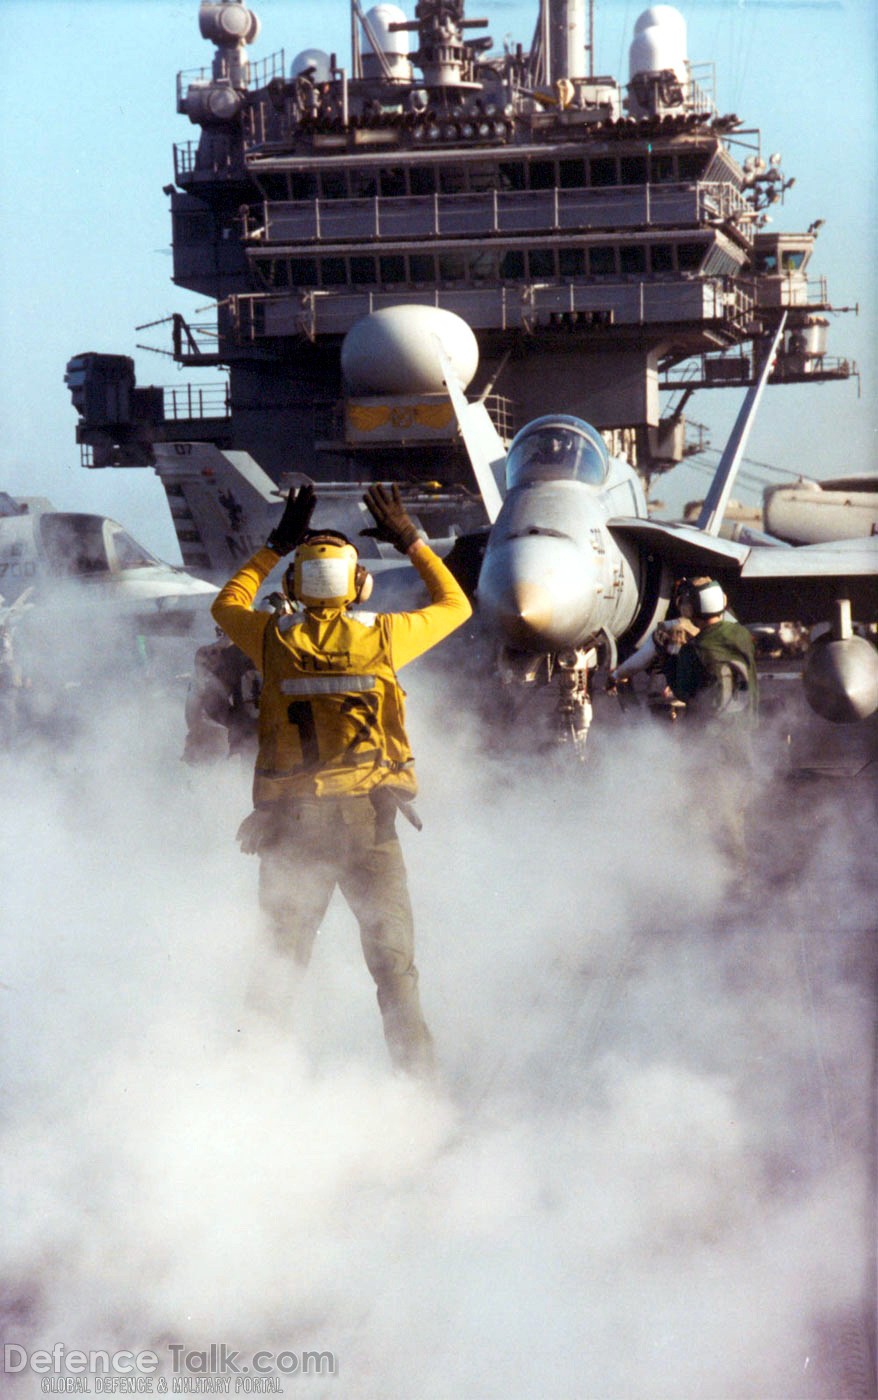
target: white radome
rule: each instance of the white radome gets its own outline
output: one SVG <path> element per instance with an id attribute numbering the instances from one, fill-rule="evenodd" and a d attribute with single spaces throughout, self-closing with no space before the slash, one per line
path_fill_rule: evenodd
<path id="1" fill-rule="evenodd" d="M 341 367 L 349 392 L 363 395 L 441 393 L 444 385 L 436 344 L 438 339 L 453 368 L 462 388 L 466 388 L 476 373 L 479 358 L 476 338 L 470 327 L 456 314 L 436 307 L 413 304 L 405 304 L 378 310 L 357 321 L 346 335 L 341 349 Z"/>

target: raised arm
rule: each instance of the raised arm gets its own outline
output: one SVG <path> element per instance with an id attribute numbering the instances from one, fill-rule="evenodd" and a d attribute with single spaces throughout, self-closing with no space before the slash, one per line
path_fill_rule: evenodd
<path id="1" fill-rule="evenodd" d="M 418 539 L 405 551 L 426 585 L 432 602 L 426 607 L 415 611 L 390 614 L 392 656 L 394 667 L 398 669 L 434 646 L 466 621 L 472 614 L 472 608 L 466 595 L 448 568 L 426 543 Z"/>
<path id="2" fill-rule="evenodd" d="M 316 504 L 316 496 L 313 486 L 309 483 L 289 493 L 280 519 L 268 538 L 265 547 L 257 551 L 220 591 L 211 608 L 212 615 L 218 625 L 261 671 L 263 638 L 268 619 L 266 614 L 253 611 L 252 606 L 260 585 L 282 557 L 293 550 L 305 535 Z"/>
<path id="3" fill-rule="evenodd" d="M 398 552 L 408 556 L 427 586 L 432 601 L 427 608 L 405 613 L 387 614 L 390 626 L 393 665 L 397 669 L 432 647 L 462 624 L 473 613 L 468 599 L 450 571 L 420 537 L 403 504 L 398 486 L 394 482 L 389 492 L 377 482 L 366 491 L 364 503 L 375 521 L 375 526 L 363 532 L 393 545 Z"/>
<path id="4" fill-rule="evenodd" d="M 278 562 L 280 555 L 266 545 L 256 552 L 223 587 L 212 604 L 211 613 L 218 626 L 248 657 L 261 672 L 263 637 L 269 618 L 267 613 L 254 611 L 252 605 L 261 584 Z"/>

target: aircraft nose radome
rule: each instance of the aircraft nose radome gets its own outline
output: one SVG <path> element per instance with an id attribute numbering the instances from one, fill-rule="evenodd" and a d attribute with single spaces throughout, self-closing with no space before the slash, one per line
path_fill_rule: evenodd
<path id="1" fill-rule="evenodd" d="M 577 643 L 588 621 L 588 573 L 582 554 L 563 540 L 530 536 L 506 540 L 487 552 L 479 579 L 478 594 L 480 606 L 511 646 L 526 650 L 550 650 Z"/>
<path id="2" fill-rule="evenodd" d="M 553 610 L 551 593 L 542 585 L 526 580 L 515 579 L 494 598 L 493 610 L 497 621 L 511 641 L 517 641 L 519 645 L 525 645 L 534 639 L 543 636 L 551 627 Z"/>

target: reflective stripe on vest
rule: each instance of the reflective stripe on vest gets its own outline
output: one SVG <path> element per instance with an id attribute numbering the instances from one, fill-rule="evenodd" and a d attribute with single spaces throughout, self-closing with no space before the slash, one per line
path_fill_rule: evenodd
<path id="1" fill-rule="evenodd" d="M 349 675 L 347 676 L 317 676 L 301 679 L 285 678 L 280 683 L 280 691 L 286 695 L 341 694 L 352 692 L 363 692 L 375 690 L 377 678 L 373 675 Z"/>

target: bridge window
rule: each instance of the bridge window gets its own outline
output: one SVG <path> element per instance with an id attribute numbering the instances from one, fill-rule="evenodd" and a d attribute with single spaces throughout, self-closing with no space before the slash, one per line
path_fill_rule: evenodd
<path id="1" fill-rule="evenodd" d="M 343 170 L 324 170 L 320 177 L 320 183 L 321 197 L 329 199 L 340 199 L 347 198 L 348 190 L 347 173 Z"/>
<path id="2" fill-rule="evenodd" d="M 675 267 L 673 244 L 655 243 L 650 246 L 650 259 L 651 271 L 654 273 L 673 272 Z"/>
<path id="3" fill-rule="evenodd" d="M 317 286 L 317 265 L 316 260 L 312 259 L 298 258 L 300 259 L 291 259 L 289 264 L 291 281 L 294 286 Z"/>
<path id="4" fill-rule="evenodd" d="M 525 276 L 524 261 L 524 253 L 519 250 L 508 250 L 503 254 L 500 267 L 500 277 L 507 280 L 516 280 L 521 279 Z"/>
<path id="5" fill-rule="evenodd" d="M 492 164 L 468 164 L 467 169 L 469 190 L 475 192 L 493 191 L 498 188 L 498 174 L 497 165 Z"/>
<path id="6" fill-rule="evenodd" d="M 260 175 L 258 182 L 260 187 L 263 191 L 266 199 L 270 201 L 286 201 L 289 197 L 287 180 L 285 175 L 279 174 Z"/>
<path id="7" fill-rule="evenodd" d="M 618 183 L 616 163 L 615 158 L 594 158 L 590 163 L 590 183 L 594 186 L 613 186 Z"/>
<path id="8" fill-rule="evenodd" d="M 447 253 L 439 255 L 438 260 L 440 281 L 463 281 L 466 277 L 466 261 L 462 253 Z"/>
<path id="9" fill-rule="evenodd" d="M 452 166 L 439 169 L 439 184 L 441 193 L 454 194 L 465 192 L 466 186 L 465 172 L 463 166 Z"/>
<path id="10" fill-rule="evenodd" d="M 277 260 L 270 260 L 260 259 L 255 264 L 255 272 L 261 286 L 267 289 L 276 287 Z"/>
<path id="11" fill-rule="evenodd" d="M 678 159 L 678 178 L 680 182 L 691 182 L 699 180 L 702 176 L 706 167 L 707 156 L 695 154 L 679 154 Z"/>
<path id="12" fill-rule="evenodd" d="M 622 159 L 620 163 L 621 185 L 645 184 L 647 180 L 647 163 L 645 157 L 631 157 Z"/>
<path id="13" fill-rule="evenodd" d="M 355 285 L 365 284 L 372 285 L 376 283 L 375 258 L 363 256 L 353 256 L 350 260 L 350 266 L 351 282 Z"/>
<path id="14" fill-rule="evenodd" d="M 805 250 L 784 250 L 781 255 L 781 267 L 784 272 L 791 272 L 801 270 L 805 259 Z"/>
<path id="15" fill-rule="evenodd" d="M 705 245 L 697 242 L 679 242 L 677 246 L 677 259 L 679 271 L 695 271 L 699 269 L 705 253 Z"/>
<path id="16" fill-rule="evenodd" d="M 380 271 L 380 281 L 385 284 L 394 284 L 404 282 L 406 278 L 405 258 L 399 255 L 387 255 L 379 257 Z"/>
<path id="17" fill-rule="evenodd" d="M 620 272 L 627 275 L 636 275 L 643 274 L 646 269 L 646 255 L 645 248 L 641 245 L 622 245 L 619 250 Z"/>
<path id="18" fill-rule="evenodd" d="M 558 258 L 559 274 L 563 277 L 575 277 L 585 274 L 586 262 L 584 249 L 578 248 L 565 247 L 558 250 Z"/>
<path id="19" fill-rule="evenodd" d="M 347 270 L 344 258 L 333 257 L 321 259 L 321 282 L 323 286 L 330 286 L 345 285 L 347 281 Z"/>
<path id="20" fill-rule="evenodd" d="M 613 275 L 616 271 L 616 251 L 613 245 L 596 245 L 589 248 L 589 270 L 592 276 Z"/>
<path id="21" fill-rule="evenodd" d="M 653 155 L 651 159 L 651 181 L 658 184 L 667 183 L 674 183 L 676 179 L 673 155 L 666 155 Z"/>
<path id="22" fill-rule="evenodd" d="M 406 173 L 404 168 L 391 168 L 380 171 L 380 192 L 382 196 L 391 197 L 406 196 Z"/>
<path id="23" fill-rule="evenodd" d="M 410 280 L 414 282 L 431 283 L 435 281 L 435 266 L 433 256 L 428 254 L 414 254 L 409 257 Z"/>
<path id="24" fill-rule="evenodd" d="M 377 196 L 378 190 L 377 172 L 369 170 L 351 170 L 349 178 L 351 198 L 373 198 Z"/>
<path id="25" fill-rule="evenodd" d="M 436 193 L 436 169 L 431 166 L 413 166 L 409 171 L 410 190 L 412 195 L 430 195 Z"/>
<path id="26" fill-rule="evenodd" d="M 520 191 L 526 189 L 526 179 L 524 161 L 501 162 L 499 166 L 500 190 Z"/>
<path id="27" fill-rule="evenodd" d="M 529 251 L 528 260 L 529 276 L 533 278 L 550 278 L 555 276 L 554 257 L 553 249 L 537 249 Z"/>
<path id="28" fill-rule="evenodd" d="M 570 159 L 559 161 L 559 183 L 562 188 L 581 188 L 586 186 L 586 162 L 582 159 Z"/>
<path id="29" fill-rule="evenodd" d="M 530 164 L 529 175 L 529 183 L 532 190 L 552 189 L 555 185 L 555 167 L 553 161 L 534 161 Z"/>
<path id="30" fill-rule="evenodd" d="M 469 276 L 474 281 L 494 280 L 497 274 L 496 259 L 493 250 L 472 254 L 469 259 Z"/>
<path id="31" fill-rule="evenodd" d="M 293 171 L 290 176 L 291 200 L 312 200 L 317 197 L 317 182 L 315 174 L 311 172 L 301 172 Z"/>

